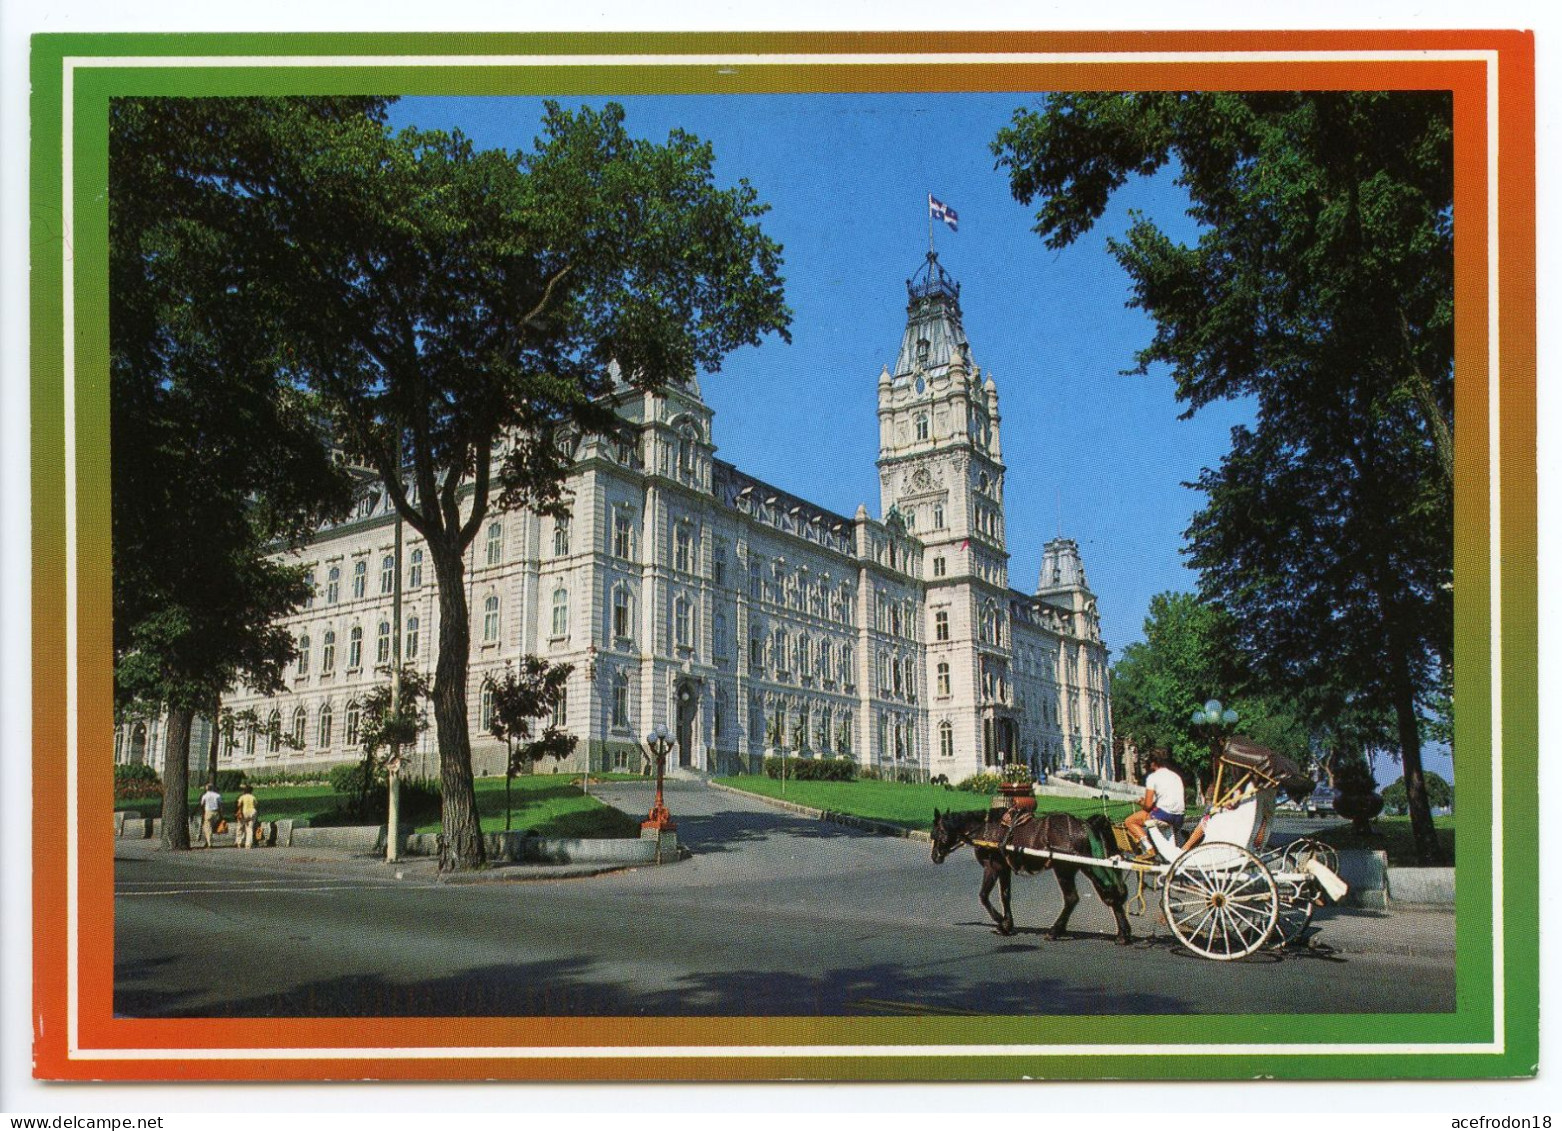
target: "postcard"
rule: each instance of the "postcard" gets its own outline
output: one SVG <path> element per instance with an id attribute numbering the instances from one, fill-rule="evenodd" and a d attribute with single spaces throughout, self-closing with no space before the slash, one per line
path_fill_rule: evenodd
<path id="1" fill-rule="evenodd" d="M 1521 31 L 1232 33 L 48 34 L 32 41 L 32 214 L 34 1074 L 44 1080 L 831 1081 L 1530 1077 L 1539 1049 L 1534 40 Z"/>

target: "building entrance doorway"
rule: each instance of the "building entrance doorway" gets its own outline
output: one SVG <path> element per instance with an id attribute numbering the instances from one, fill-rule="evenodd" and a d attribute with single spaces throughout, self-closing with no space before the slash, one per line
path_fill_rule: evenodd
<path id="1" fill-rule="evenodd" d="M 693 764 L 693 738 L 694 722 L 697 709 L 697 697 L 694 686 L 688 682 L 680 682 L 676 692 L 676 734 L 678 749 L 678 763 L 681 768 L 691 768 Z"/>

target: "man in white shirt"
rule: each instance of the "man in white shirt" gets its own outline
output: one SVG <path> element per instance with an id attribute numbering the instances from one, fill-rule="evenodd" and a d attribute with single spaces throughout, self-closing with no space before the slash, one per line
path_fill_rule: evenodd
<path id="1" fill-rule="evenodd" d="M 211 837 L 213 829 L 220 817 L 221 795 L 215 789 L 214 783 L 208 783 L 206 790 L 201 796 L 199 801 L 202 816 L 201 833 L 203 846 L 209 849 L 211 845 Z"/>
<path id="2" fill-rule="evenodd" d="M 1146 837 L 1145 823 L 1151 819 L 1163 821 L 1175 831 L 1182 827 L 1185 814 L 1185 788 L 1182 778 L 1169 766 L 1163 751 L 1156 750 L 1149 753 L 1146 760 L 1149 770 L 1145 780 L 1146 790 L 1140 803 L 1141 808 L 1126 818 L 1123 824 L 1143 853 L 1153 854 L 1153 848 Z"/>

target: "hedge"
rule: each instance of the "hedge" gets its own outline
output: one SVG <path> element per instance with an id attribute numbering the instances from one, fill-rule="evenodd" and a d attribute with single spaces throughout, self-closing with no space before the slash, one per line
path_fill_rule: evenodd
<path id="1" fill-rule="evenodd" d="M 790 780 L 848 782 L 856 780 L 857 768 L 855 763 L 845 758 L 818 759 L 766 757 L 764 761 L 764 774 L 771 779 L 780 779 L 783 775 Z"/>

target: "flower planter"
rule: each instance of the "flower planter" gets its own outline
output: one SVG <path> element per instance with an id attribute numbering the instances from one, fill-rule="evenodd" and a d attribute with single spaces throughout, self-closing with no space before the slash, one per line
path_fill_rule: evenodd
<path id="1" fill-rule="evenodd" d="M 1034 811 L 1037 805 L 1033 783 L 1001 783 L 999 788 L 1000 792 L 994 796 L 991 808 L 995 810 L 1012 809 L 1024 811 Z"/>

